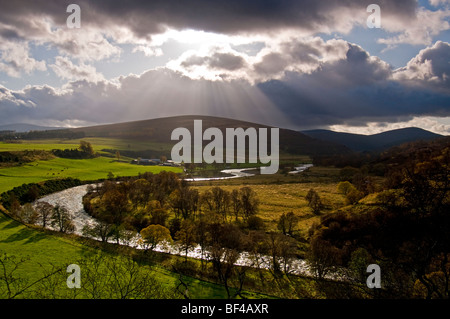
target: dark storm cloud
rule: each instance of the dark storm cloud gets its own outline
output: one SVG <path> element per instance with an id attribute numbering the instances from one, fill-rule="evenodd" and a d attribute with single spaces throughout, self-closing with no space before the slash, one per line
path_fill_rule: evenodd
<path id="1" fill-rule="evenodd" d="M 409 120 L 416 116 L 450 116 L 450 94 L 443 92 L 437 92 L 427 87 L 410 86 L 407 82 L 397 81 L 392 76 L 392 72 L 386 63 L 369 55 L 366 51 L 357 46 L 349 44 L 345 58 L 324 64 L 318 69 L 308 74 L 288 71 L 283 78 L 254 85 L 244 81 L 224 81 L 195 80 L 164 68 L 145 72 L 141 75 L 131 75 L 119 78 L 119 86 L 103 80 L 93 84 L 85 81 L 72 82 L 64 91 L 55 90 L 50 87 L 29 87 L 15 93 L 0 86 L 0 113 L 7 115 L 2 120 L 12 122 L 26 122 L 44 120 L 64 121 L 75 119 L 80 121 L 101 123 L 143 119 L 148 118 L 193 114 L 211 115 L 237 118 L 284 127 L 296 127 L 300 128 L 342 124 L 357 126 L 376 121 L 396 122 Z"/>
<path id="2" fill-rule="evenodd" d="M 417 116 L 450 116 L 450 95 L 440 94 L 426 89 L 415 90 L 393 82 L 378 84 L 351 89 L 336 89 L 323 87 L 317 82 L 315 87 L 311 84 L 317 79 L 313 76 L 308 79 L 294 79 L 298 81 L 304 81 L 304 91 L 293 89 L 290 83 L 274 80 L 257 85 L 261 90 L 279 109 L 291 119 L 291 124 L 298 127 L 314 127 L 330 125 L 345 124 L 355 126 L 363 126 L 368 122 L 385 121 L 391 123 L 405 121 Z"/>
<path id="3" fill-rule="evenodd" d="M 64 25 L 67 17 L 66 8 L 70 3 L 77 3 L 82 9 L 82 24 L 106 27 L 114 25 L 124 26 L 130 29 L 136 35 L 140 37 L 147 37 L 153 34 L 163 32 L 166 27 L 178 29 L 194 29 L 222 33 L 253 32 L 273 30 L 285 28 L 298 28 L 311 31 L 322 31 L 323 27 L 332 29 L 351 18 L 353 11 L 360 12 L 366 16 L 365 9 L 372 1 L 349 0 L 344 2 L 339 0 L 322 1 L 274 0 L 234 0 L 220 1 L 202 0 L 180 1 L 176 0 L 128 1 L 121 1 L 99 0 L 95 1 L 81 0 L 76 1 L 70 0 L 20 0 L 16 1 L 0 1 L 0 21 L 6 24 L 18 26 L 24 29 L 33 29 L 33 24 L 26 18 L 32 16 L 49 16 L 56 24 Z M 415 15 L 415 10 L 418 3 L 414 0 L 388 1 L 376 1 L 383 9 L 383 17 L 387 19 L 394 16 L 397 21 L 412 19 Z"/>
<path id="4" fill-rule="evenodd" d="M 39 123 L 52 121 L 56 123 L 71 120 L 76 120 L 84 122 L 107 123 L 180 115 L 197 114 L 244 118 L 248 120 L 258 120 L 262 118 L 258 110 L 262 109 L 270 114 L 273 120 L 276 116 L 270 110 L 271 105 L 257 96 L 262 96 L 258 89 L 246 83 L 225 82 L 202 80 L 193 80 L 170 70 L 162 69 L 148 71 L 140 75 L 132 75 L 118 78 L 119 85 L 115 85 L 105 81 L 94 83 L 83 81 L 72 82 L 63 90 L 55 90 L 50 87 L 31 86 L 19 91 L 12 91 L 0 86 L 0 114 L 7 114 L 0 118 L 0 124 L 19 122 Z"/>
<path id="5" fill-rule="evenodd" d="M 364 11 L 371 1 L 350 0 L 345 2 L 338 0 L 317 1 L 309 0 L 305 1 L 291 0 L 230 0 L 224 1 L 196 0 L 190 1 L 162 0 L 144 1 L 132 0 L 119 3 L 111 1 L 96 1 L 91 3 L 93 9 L 103 12 L 116 20 L 133 22 L 132 27 L 137 34 L 144 35 L 150 32 L 158 32 L 163 24 L 179 29 L 190 28 L 222 33 L 230 33 L 250 31 L 268 30 L 282 28 L 294 28 L 298 27 L 309 30 L 313 30 L 321 25 L 333 25 L 342 18 L 346 18 L 340 10 L 344 8 L 360 10 Z M 387 15 L 394 15 L 401 19 L 409 18 L 414 15 L 417 4 L 415 0 L 403 0 L 401 1 L 377 1 Z"/>
<path id="6" fill-rule="evenodd" d="M 340 59 L 325 63 L 310 73 L 286 72 L 283 78 L 254 85 L 244 81 L 224 81 L 195 80 L 164 68 L 148 71 L 140 75 L 120 76 L 117 85 L 104 80 L 94 83 L 83 81 L 72 82 L 63 90 L 57 90 L 47 86 L 30 86 L 20 91 L 12 91 L 0 86 L 0 112 L 3 122 L 61 121 L 74 120 L 103 123 L 187 114 L 197 114 L 244 118 L 257 122 L 263 122 L 265 116 L 271 120 L 265 123 L 272 125 L 306 127 L 342 124 L 363 125 L 368 122 L 381 121 L 392 122 L 408 120 L 415 116 L 450 116 L 450 92 L 436 91 L 432 85 L 410 85 L 409 81 L 395 79 L 394 73 L 385 62 L 370 55 L 359 46 L 348 44 L 346 54 Z M 403 72 L 422 70 L 420 60 L 434 66 L 425 69 L 434 71 L 437 76 L 430 75 L 430 80 L 435 81 L 442 74 L 442 80 L 446 80 L 447 65 L 441 62 L 446 60 L 448 43 L 438 43 L 420 52 Z M 200 58 L 192 64 L 206 62 Z M 428 79 L 421 79 L 426 84 L 430 83 Z"/>
<path id="7" fill-rule="evenodd" d="M 0 38 L 2 38 L 12 40 L 21 39 L 21 37 L 17 31 L 13 29 L 9 28 L 2 28 L 4 29 L 0 29 Z"/>
<path id="8" fill-rule="evenodd" d="M 289 117 L 294 125 L 303 126 L 317 126 L 343 124 L 360 125 L 373 121 L 380 121 L 395 122 L 408 120 L 415 116 L 450 116 L 450 92 L 435 89 L 436 85 L 417 85 L 411 86 L 408 81 L 397 81 L 393 79 L 392 72 L 387 64 L 377 58 L 371 57 L 359 47 L 350 45 L 345 59 L 326 64 L 310 74 L 289 73 L 281 80 L 271 80 L 257 85 L 261 90 L 279 109 L 283 113 Z M 439 48 L 442 55 L 435 55 L 432 60 L 427 60 L 434 65 L 439 65 L 445 55 L 442 43 L 433 46 Z M 411 61 L 420 60 L 424 54 L 431 58 L 430 49 L 426 49 Z M 439 75 L 442 70 L 434 72 Z M 444 62 L 443 69 L 448 67 Z"/>
<path id="9" fill-rule="evenodd" d="M 265 115 L 273 120 L 279 113 L 291 120 L 293 125 L 363 124 L 370 121 L 399 121 L 419 115 L 450 116 L 449 73 L 449 44 L 440 42 L 422 51 L 405 68 L 393 72 L 385 62 L 370 55 L 360 47 L 338 41 L 310 43 L 305 42 L 283 44 L 278 50 L 263 55 L 253 66 L 236 53 L 213 52 L 208 56 L 192 55 L 181 62 L 182 67 L 206 66 L 213 69 L 232 71 L 240 76 L 246 69 L 262 77 L 264 82 L 254 85 L 241 79 L 228 82 L 191 79 L 164 68 L 148 71 L 138 76 L 132 75 L 119 77 L 117 85 L 102 79 L 95 83 L 84 81 L 72 82 L 59 91 L 47 86 L 29 86 L 19 91 L 12 91 L 0 86 L 0 123 L 77 120 L 103 123 L 185 114 L 200 114 L 244 118 L 257 122 Z M 74 2 L 81 6 L 82 31 L 93 27 L 93 32 L 119 27 L 131 30 L 134 36 L 148 38 L 169 28 L 192 29 L 231 34 L 242 32 L 264 32 L 293 28 L 312 32 L 327 32 L 346 27 L 355 14 L 362 17 L 361 25 L 365 24 L 366 8 L 372 1 L 347 0 L 313 1 L 282 0 L 266 1 L 237 0 L 221 1 L 201 0 L 187 1 L 163 0 L 142 1 L 32 0 L 0 1 L 0 39 L 14 40 L 31 38 L 50 33 L 47 27 L 65 25 L 67 16 L 66 7 Z M 94 53 L 88 56 L 112 56 L 104 52 L 110 43 L 105 39 L 87 38 L 86 43 L 65 41 L 63 32 L 52 32 L 53 40 L 62 51 L 78 55 L 89 47 Z M 383 21 L 391 20 L 401 23 L 416 17 L 417 0 L 402 0 L 398 1 L 376 1 L 383 9 Z M 321 59 L 329 50 L 336 59 Z M 91 43 L 104 43 L 97 52 Z M 54 64 L 62 66 L 65 61 L 59 59 Z M 343 49 L 344 55 L 332 51 Z M 265 111 L 257 113 L 259 105 Z M 44 24 L 49 19 L 55 23 Z M 49 39 L 42 36 L 43 43 Z"/>

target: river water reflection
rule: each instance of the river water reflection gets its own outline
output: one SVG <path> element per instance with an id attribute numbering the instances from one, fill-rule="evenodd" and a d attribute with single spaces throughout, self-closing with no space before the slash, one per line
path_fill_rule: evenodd
<path id="1" fill-rule="evenodd" d="M 237 169 L 226 169 L 219 172 L 226 174 L 230 174 L 230 176 L 214 177 L 200 177 L 186 178 L 183 180 L 190 181 L 203 181 L 222 180 L 235 178 L 248 177 L 253 176 L 256 174 L 250 172 L 254 170 L 258 170 L 258 168 L 241 168 Z M 290 171 L 289 174 L 296 174 L 304 171 L 313 166 L 313 164 L 302 164 L 302 165 L 295 167 L 294 166 L 295 171 Z"/>

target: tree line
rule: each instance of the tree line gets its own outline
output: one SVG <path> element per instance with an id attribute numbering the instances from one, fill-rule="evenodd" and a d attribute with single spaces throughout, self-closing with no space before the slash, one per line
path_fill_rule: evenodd
<path id="1" fill-rule="evenodd" d="M 47 139 L 57 138 L 60 139 L 77 139 L 85 137 L 85 133 L 80 131 L 76 132 L 72 130 L 68 129 L 57 129 L 53 130 L 33 131 L 24 132 L 6 131 L 0 133 L 0 140 L 5 141 L 11 141 L 16 142 L 22 140 Z"/>
<path id="2" fill-rule="evenodd" d="M 80 143 L 79 147 L 75 149 L 53 149 L 52 152 L 55 156 L 63 158 L 78 159 L 88 159 L 93 158 L 97 156 L 92 146 L 89 142 L 81 140 Z"/>
<path id="3" fill-rule="evenodd" d="M 387 168 L 383 185 L 370 205 L 358 204 L 358 199 L 366 194 L 357 194 L 362 191 L 349 182 L 339 183 L 339 190 L 346 195 L 349 206 L 336 212 L 322 217 L 321 222 L 313 227 L 310 234 L 310 260 L 321 277 L 325 277 L 327 273 L 343 269 L 351 271 L 355 278 L 367 276 L 365 272 L 368 264 L 375 263 L 381 266 L 383 289 L 376 290 L 376 296 L 386 298 L 450 298 L 450 213 L 450 149 L 449 138 L 427 143 L 419 142 L 398 147 L 397 151 L 384 154 L 385 164 Z"/>
<path id="4" fill-rule="evenodd" d="M 162 172 L 157 174 L 146 173 L 134 179 L 118 183 L 109 181 L 91 188 L 83 201 L 85 210 L 99 221 L 96 225 L 85 227 L 84 233 L 89 236 L 99 238 L 103 241 L 114 240 L 125 242 L 131 238 L 130 234 L 140 234 L 140 244 L 150 254 L 158 245 L 171 244 L 177 248 L 187 264 L 189 250 L 199 246 L 201 269 L 204 272 L 212 271 L 216 280 L 224 286 L 229 298 L 240 296 L 247 277 L 247 272 L 250 267 L 269 270 L 275 278 L 280 278 L 284 274 L 292 271 L 292 262 L 297 258 L 298 242 L 295 238 L 298 218 L 293 212 L 282 214 L 277 223 L 279 231 L 268 231 L 263 220 L 257 216 L 259 209 L 259 201 L 256 193 L 251 187 L 245 186 L 229 191 L 219 187 L 212 187 L 201 194 L 186 182 L 179 179 L 176 174 L 169 172 Z M 244 251 L 249 257 L 246 265 L 235 265 Z"/>

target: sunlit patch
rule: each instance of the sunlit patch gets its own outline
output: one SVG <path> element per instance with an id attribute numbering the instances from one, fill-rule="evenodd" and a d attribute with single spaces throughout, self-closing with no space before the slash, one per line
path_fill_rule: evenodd
<path id="1" fill-rule="evenodd" d="M 230 44 L 234 44 L 236 45 L 248 43 L 253 41 L 255 41 L 248 37 L 234 35 L 234 36 L 209 32 L 202 31 L 189 29 L 181 30 L 175 30 L 171 29 L 161 34 L 152 36 L 151 44 L 158 47 L 169 40 L 174 40 L 180 43 L 191 44 L 198 44 L 202 46 L 207 45 Z"/>
<path id="2" fill-rule="evenodd" d="M 181 30 L 176 30 L 170 29 L 165 32 L 157 35 L 152 36 L 151 41 L 145 45 L 141 45 L 134 50 L 141 51 L 150 56 L 161 55 L 163 45 L 169 42 L 175 42 L 182 47 L 185 46 L 186 50 L 176 58 L 168 62 L 165 66 L 170 69 L 178 72 L 192 79 L 204 79 L 214 81 L 218 80 L 245 79 L 245 72 L 239 69 L 244 67 L 248 61 L 264 48 L 267 38 L 262 36 L 254 35 L 250 36 L 238 35 L 233 36 L 189 29 Z"/>
<path id="3" fill-rule="evenodd" d="M 218 48 L 219 47 L 211 48 L 205 47 L 199 50 L 190 50 L 185 52 L 177 59 L 169 62 L 166 66 L 168 68 L 178 72 L 192 79 L 203 79 L 212 81 L 221 80 L 245 79 L 244 67 L 247 63 L 246 56 L 241 54 L 226 47 Z"/>

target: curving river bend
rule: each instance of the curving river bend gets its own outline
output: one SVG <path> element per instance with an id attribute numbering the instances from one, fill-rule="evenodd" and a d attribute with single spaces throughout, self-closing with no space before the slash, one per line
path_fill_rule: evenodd
<path id="1" fill-rule="evenodd" d="M 71 216 L 75 225 L 75 234 L 82 236 L 82 230 L 85 225 L 95 225 L 96 220 L 85 212 L 82 202 L 84 196 L 87 192 L 89 185 L 82 185 L 51 194 L 41 198 L 34 203 L 43 202 L 47 202 L 54 206 L 58 205 L 66 208 Z M 204 181 L 211 180 L 235 178 L 254 175 L 246 172 L 252 169 L 246 168 L 244 169 L 232 169 L 221 171 L 224 173 L 232 174 L 232 176 L 223 177 L 201 178 L 185 179 L 189 181 Z M 311 275 L 310 269 L 305 260 L 299 260 L 292 261 L 290 271 L 296 274 Z M 180 255 L 180 248 L 176 244 L 172 245 L 160 245 L 154 250 L 156 251 Z M 254 266 L 254 261 L 248 253 L 244 252 L 241 255 L 236 264 Z M 189 257 L 200 259 L 202 258 L 201 250 L 198 245 L 187 253 Z M 262 256 L 259 261 L 259 267 L 270 268 L 270 258 L 267 256 Z M 144 249 L 138 243 L 139 237 L 138 233 L 135 238 L 127 243 L 129 245 L 138 249 Z M 203 258 L 208 260 L 208 254 L 203 253 Z"/>

